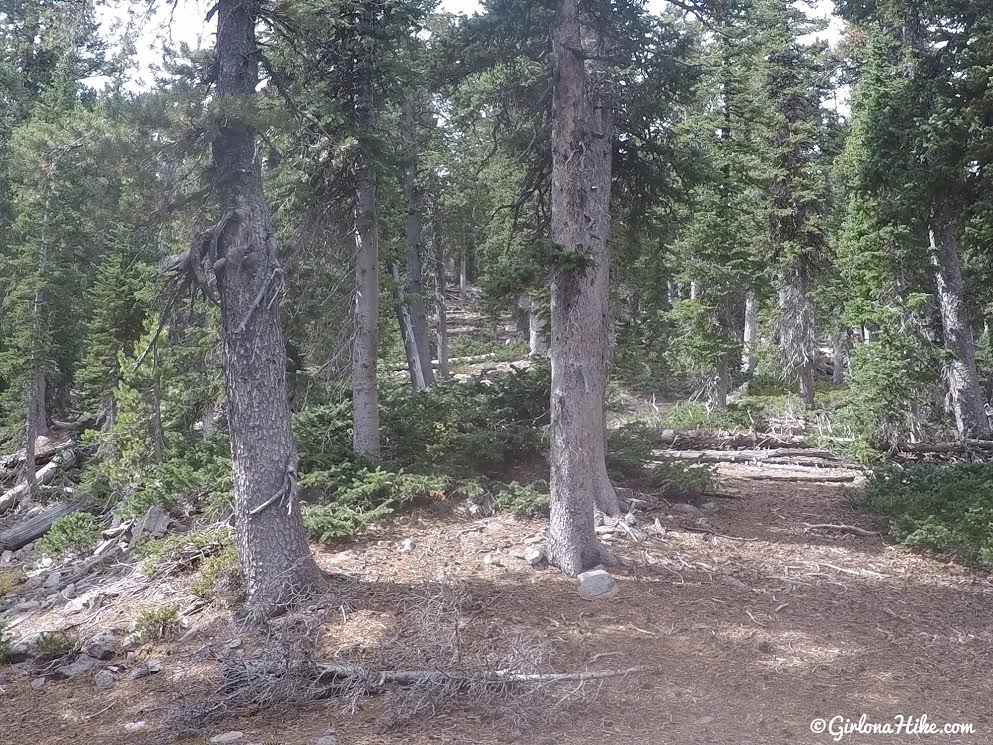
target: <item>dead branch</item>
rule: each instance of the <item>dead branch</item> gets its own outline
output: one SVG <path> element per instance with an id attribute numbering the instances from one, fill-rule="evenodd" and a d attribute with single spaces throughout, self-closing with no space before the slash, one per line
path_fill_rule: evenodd
<path id="1" fill-rule="evenodd" d="M 76 503 L 67 501 L 57 503 L 45 510 L 28 518 L 0 534 L 0 550 L 17 550 L 45 534 L 56 520 L 80 509 Z"/>
<path id="2" fill-rule="evenodd" d="M 873 537 L 881 535 L 878 531 L 873 531 L 845 524 L 831 524 L 827 523 L 821 524 L 815 524 L 803 523 L 804 532 L 808 532 L 816 530 L 827 530 L 844 533 L 848 533 L 863 537 Z"/>
<path id="3" fill-rule="evenodd" d="M 624 669 L 562 673 L 520 673 L 513 670 L 495 670 L 474 675 L 459 671 L 427 670 L 383 671 L 371 671 L 336 665 L 321 665 L 319 669 L 318 681 L 322 683 L 337 683 L 346 679 L 360 678 L 375 689 L 389 685 L 454 684 L 458 686 L 468 686 L 476 684 L 504 686 L 527 683 L 531 684 L 592 681 L 655 672 L 659 672 L 659 668 L 650 666 L 637 666 Z"/>
<path id="4" fill-rule="evenodd" d="M 71 468 L 79 461 L 79 453 L 73 447 L 67 447 L 54 457 L 50 462 L 37 472 L 36 479 L 39 485 L 49 484 L 54 480 L 61 467 Z M 28 493 L 28 487 L 26 483 L 21 483 L 4 493 L 0 498 L 0 514 L 16 506 L 22 497 Z"/>

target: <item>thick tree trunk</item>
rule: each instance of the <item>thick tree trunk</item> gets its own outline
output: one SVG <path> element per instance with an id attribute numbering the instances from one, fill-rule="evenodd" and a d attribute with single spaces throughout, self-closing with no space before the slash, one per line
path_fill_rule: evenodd
<path id="1" fill-rule="evenodd" d="M 813 316 L 813 309 L 807 292 L 806 281 L 802 271 L 794 267 L 787 267 L 780 272 L 779 283 L 779 316 L 777 326 L 780 350 L 786 368 L 797 381 L 800 398 L 806 408 L 813 408 L 815 404 L 814 373 L 814 348 L 815 344 Z"/>
<path id="2" fill-rule="evenodd" d="M 223 217 L 216 227 L 208 257 L 213 263 L 221 309 L 224 373 L 233 463 L 237 542 L 250 616 L 260 617 L 272 614 L 321 582 L 322 576 L 310 552 L 300 517 L 297 477 L 298 455 L 293 437 L 287 399 L 285 348 L 278 309 L 282 274 L 268 202 L 264 196 L 255 130 L 249 112 L 254 110 L 259 70 L 255 32 L 259 0 L 219 0 L 216 50 L 218 103 L 225 111 L 211 145 Z"/>
<path id="3" fill-rule="evenodd" d="M 432 221 L 434 259 L 435 287 L 436 342 L 438 358 L 438 377 L 443 380 L 450 378 L 447 320 L 447 298 L 446 255 L 442 231 L 438 224 L 440 216 L 436 207 Z"/>
<path id="4" fill-rule="evenodd" d="M 548 357 L 548 319 L 543 309 L 533 299 L 530 301 L 529 316 L 529 355 L 537 357 Z"/>
<path id="5" fill-rule="evenodd" d="M 942 323 L 944 346 L 951 355 L 947 376 L 958 433 L 963 437 L 976 437 L 990 432 L 983 393 L 976 367 L 974 339 L 970 323 L 957 245 L 950 218 L 942 207 L 935 207 L 929 226 L 933 262 Z"/>
<path id="6" fill-rule="evenodd" d="M 577 0 L 559 0 L 553 24 L 553 82 L 552 181 L 551 209 L 552 237 L 558 251 L 584 256 L 588 264 L 580 268 L 556 267 L 551 283 L 551 357 L 552 363 L 550 479 L 551 502 L 549 560 L 567 574 L 574 575 L 602 561 L 605 555 L 594 531 L 594 505 L 617 511 L 617 500 L 612 488 L 605 494 L 604 434 L 604 397 L 608 357 L 609 209 L 611 182 L 612 116 L 610 110 L 590 103 L 586 81 Z"/>
<path id="7" fill-rule="evenodd" d="M 418 157 L 417 125 L 413 99 L 408 99 L 403 106 L 405 151 L 402 173 L 402 189 L 407 212 L 404 228 L 406 247 L 405 303 L 408 312 L 425 385 L 431 385 L 433 379 L 422 273 L 422 230 L 421 209 L 418 199 L 416 180 Z"/>
<path id="8" fill-rule="evenodd" d="M 710 409 L 715 410 L 723 410 L 727 408 L 730 385 L 729 366 L 726 358 L 722 358 L 716 362 L 713 379 L 708 389 L 708 404 Z"/>
<path id="9" fill-rule="evenodd" d="M 356 195 L 355 214 L 356 276 L 354 334 L 351 378 L 353 399 L 353 449 L 357 455 L 378 459 L 380 452 L 380 438 L 377 378 L 379 298 L 377 202 L 377 184 L 371 144 L 375 127 L 375 114 L 372 82 L 374 61 L 370 50 L 358 66 L 354 100 L 354 111 L 359 140 L 359 149 L 355 166 Z"/>
<path id="10" fill-rule="evenodd" d="M 523 294 L 518 297 L 513 313 L 515 325 L 516 337 L 519 341 L 525 341 L 529 339 L 530 329 L 530 315 L 531 299 L 527 294 Z"/>
<path id="11" fill-rule="evenodd" d="M 750 375 L 755 372 L 757 365 L 756 347 L 758 339 L 758 302 L 754 292 L 749 290 L 745 297 L 742 367 L 743 372 Z"/>
<path id="12" fill-rule="evenodd" d="M 28 372 L 27 385 L 25 444 L 24 481 L 28 495 L 32 498 L 38 495 L 38 484 L 36 472 L 36 444 L 38 437 L 46 435 L 48 431 L 45 401 L 46 389 L 45 374 L 36 363 L 32 365 Z"/>

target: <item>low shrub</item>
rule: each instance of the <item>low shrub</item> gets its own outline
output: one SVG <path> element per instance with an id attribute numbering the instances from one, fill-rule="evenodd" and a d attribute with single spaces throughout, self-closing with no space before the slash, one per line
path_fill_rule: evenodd
<path id="1" fill-rule="evenodd" d="M 54 660 L 65 656 L 72 652 L 75 648 L 75 640 L 66 631 L 52 631 L 41 633 L 34 645 L 37 658 L 41 660 Z"/>
<path id="2" fill-rule="evenodd" d="M 9 622 L 5 619 L 0 618 L 0 665 L 8 661 L 13 642 L 9 630 Z"/>
<path id="3" fill-rule="evenodd" d="M 180 628 L 179 606 L 171 605 L 154 608 L 149 608 L 139 613 L 134 624 L 134 634 L 144 642 L 172 638 L 177 634 Z"/>
<path id="4" fill-rule="evenodd" d="M 505 485 L 498 485 L 493 494 L 493 506 L 500 511 L 507 511 L 519 515 L 538 515 L 547 514 L 549 507 L 548 484 L 541 482 L 525 485 L 519 484 L 515 481 Z"/>
<path id="5" fill-rule="evenodd" d="M 49 556 L 60 556 L 71 551 L 83 550 L 93 545 L 101 536 L 102 528 L 96 517 L 86 512 L 74 512 L 57 519 L 43 537 L 37 542 L 37 547 L 40 552 Z"/>
<path id="6" fill-rule="evenodd" d="M 761 431 L 767 428 L 767 408 L 758 402 L 743 402 L 731 403 L 724 409 L 709 409 L 705 404 L 693 402 L 684 402 L 677 404 L 662 417 L 661 424 L 665 427 L 676 429 L 746 430 L 756 430 Z"/>
<path id="7" fill-rule="evenodd" d="M 221 585 L 231 584 L 226 580 L 239 571 L 237 550 L 233 543 L 229 543 L 220 552 L 210 556 L 202 562 L 198 575 L 191 585 L 190 590 L 193 595 L 205 599 L 213 598 Z"/>
<path id="8" fill-rule="evenodd" d="M 968 563 L 993 567 L 993 468 L 989 465 L 938 465 L 920 464 L 905 468 L 894 468 L 877 471 L 869 477 L 863 490 L 854 496 L 854 502 L 861 509 L 888 517 L 891 533 L 903 543 Z"/>
<path id="9" fill-rule="evenodd" d="M 0 572 L 0 598 L 16 589 L 18 586 L 26 581 L 26 575 L 22 569 L 14 569 Z"/>
<path id="10" fill-rule="evenodd" d="M 191 569 L 197 567 L 204 560 L 225 550 L 232 542 L 230 529 L 225 525 L 218 525 L 207 529 L 168 535 L 162 538 L 148 540 L 141 545 L 139 553 L 142 558 L 143 570 L 147 576 L 162 576 L 178 569 Z"/>

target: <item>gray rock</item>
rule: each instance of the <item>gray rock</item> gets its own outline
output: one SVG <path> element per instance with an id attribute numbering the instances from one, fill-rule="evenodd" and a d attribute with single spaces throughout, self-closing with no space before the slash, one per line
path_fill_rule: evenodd
<path id="1" fill-rule="evenodd" d="M 596 569 L 578 574 L 580 596 L 590 600 L 610 598 L 619 592 L 619 588 L 613 577 L 603 569 Z"/>
<path id="2" fill-rule="evenodd" d="M 676 503 L 672 505 L 672 510 L 690 517 L 697 518 L 704 516 L 704 512 L 695 506 L 685 503 Z"/>
<path id="3" fill-rule="evenodd" d="M 482 560 L 484 564 L 492 566 L 503 567 L 504 565 L 503 559 L 497 553 L 489 552 L 484 555 L 483 560 Z"/>
<path id="4" fill-rule="evenodd" d="M 129 733 L 134 733 L 139 732 L 144 730 L 148 727 L 147 723 L 143 720 L 139 721 L 127 722 L 124 726 L 125 731 Z"/>
<path id="5" fill-rule="evenodd" d="M 35 678 L 31 681 L 31 688 L 37 690 L 45 686 L 47 681 L 45 677 L 40 676 Z"/>
<path id="6" fill-rule="evenodd" d="M 105 630 L 98 633 L 87 642 L 84 647 L 84 652 L 90 656 L 100 660 L 109 660 L 115 655 L 116 647 L 120 639 L 118 634 L 112 630 Z"/>
<path id="7" fill-rule="evenodd" d="M 40 566 L 46 568 L 51 567 L 54 562 L 53 558 L 48 556 L 44 556 L 40 561 Z"/>
<path id="8" fill-rule="evenodd" d="M 37 641 L 40 637 L 40 633 L 34 633 L 22 638 L 11 646 L 7 656 L 7 661 L 13 664 L 21 663 L 31 658 L 34 653 L 34 647 Z"/>
<path id="9" fill-rule="evenodd" d="M 183 644 L 188 643 L 196 638 L 200 634 L 200 630 L 196 627 L 193 627 L 188 630 L 177 640 L 179 644 Z"/>
<path id="10" fill-rule="evenodd" d="M 142 642 L 140 634 L 136 633 L 131 633 L 124 637 L 124 638 L 121 642 L 121 650 L 127 652 L 134 651 L 140 647 Z"/>
<path id="11" fill-rule="evenodd" d="M 154 659 L 150 659 L 140 665 L 131 672 L 131 679 L 136 680 L 161 671 L 161 661 Z"/>
<path id="12" fill-rule="evenodd" d="M 109 670 L 99 670 L 94 677 L 94 685 L 99 689 L 107 689 L 114 685 L 114 675 Z"/>
<path id="13" fill-rule="evenodd" d="M 27 611 L 36 609 L 41 607 L 41 602 L 36 600 L 26 600 L 28 601 L 23 601 L 14 606 L 14 609 L 20 611 Z"/>
<path id="14" fill-rule="evenodd" d="M 245 736 L 243 732 L 237 731 L 230 731 L 225 733 L 213 736 L 208 741 L 213 745 L 223 745 L 229 743 L 235 743 L 243 740 Z"/>
<path id="15" fill-rule="evenodd" d="M 543 548 L 535 546 L 536 547 L 529 548 L 525 553 L 524 558 L 531 567 L 539 567 L 545 564 L 546 560 L 545 552 Z"/>
<path id="16" fill-rule="evenodd" d="M 411 538 L 405 538 L 399 543 L 398 551 L 402 553 L 408 553 L 412 551 L 416 548 L 416 542 Z"/>
<path id="17" fill-rule="evenodd" d="M 11 550 L 4 550 L 0 556 L 0 560 L 3 563 L 9 563 L 13 560 L 14 556 L 14 552 Z"/>
<path id="18" fill-rule="evenodd" d="M 240 647 L 243 641 L 239 638 L 233 638 L 227 642 L 226 646 L 230 649 L 236 649 Z"/>
<path id="19" fill-rule="evenodd" d="M 56 678 L 65 680 L 70 679 L 82 673 L 87 672 L 95 667 L 99 661 L 87 655 L 82 655 L 74 661 L 66 665 L 63 665 L 56 669 L 55 674 Z"/>
<path id="20" fill-rule="evenodd" d="M 638 517 L 634 513 L 630 512 L 625 515 L 624 520 L 627 525 L 633 527 L 638 526 L 639 522 Z"/>
<path id="21" fill-rule="evenodd" d="M 316 739 L 314 745 L 337 745 L 337 740 L 335 734 L 326 734 Z"/>
<path id="22" fill-rule="evenodd" d="M 44 580 L 43 587 L 47 589 L 51 589 L 57 587 L 61 579 L 61 573 L 56 571 L 48 574 Z"/>
<path id="23" fill-rule="evenodd" d="M 66 587 L 62 589 L 61 593 L 62 597 L 68 600 L 74 598 L 76 594 L 76 587 L 75 583 L 69 583 Z"/>
<path id="24" fill-rule="evenodd" d="M 720 508 L 716 502 L 712 501 L 707 501 L 700 505 L 699 509 L 704 513 L 708 515 L 712 515 L 717 513 Z"/>

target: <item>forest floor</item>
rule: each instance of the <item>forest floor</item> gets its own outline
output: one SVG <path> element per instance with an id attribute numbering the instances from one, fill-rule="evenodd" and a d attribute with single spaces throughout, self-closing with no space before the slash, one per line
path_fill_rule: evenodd
<path id="1" fill-rule="evenodd" d="M 320 563 L 326 570 L 351 574 L 331 593 L 336 609 L 325 617 L 321 647 L 330 658 L 373 646 L 388 627 L 405 622 L 399 610 L 406 598 L 437 582 L 463 587 L 473 601 L 462 622 L 469 643 L 513 632 L 548 643 L 557 670 L 604 670 L 650 665 L 658 672 L 605 681 L 563 708 L 555 722 L 515 736 L 479 702 L 467 700 L 385 732 L 380 720 L 390 696 L 365 697 L 351 716 L 332 700 L 308 704 L 281 715 L 228 716 L 201 732 L 207 738 L 233 730 L 245 733 L 241 742 L 309 745 L 332 728 L 338 745 L 523 742 L 571 745 L 580 743 L 786 745 L 829 743 L 988 743 L 993 741 L 993 625 L 993 584 L 988 575 L 914 554 L 880 536 L 817 533 L 803 525 L 836 522 L 876 530 L 882 526 L 850 507 L 844 484 L 778 481 L 791 474 L 809 478 L 811 470 L 722 464 L 715 500 L 720 510 L 706 519 L 690 518 L 664 500 L 646 494 L 641 520 L 661 523 L 666 532 L 635 541 L 621 531 L 612 544 L 626 565 L 611 569 L 621 589 L 612 599 L 589 601 L 578 596 L 576 582 L 552 570 L 534 570 L 522 557 L 530 539 L 546 530 L 545 520 L 499 515 L 473 520 L 433 506 L 387 519 L 339 551 L 314 546 Z M 212 651 L 239 645 L 242 634 L 217 602 L 190 616 L 198 630 L 192 641 L 161 642 L 120 665 L 128 671 L 149 655 L 161 661 L 161 672 L 134 680 L 122 673 L 112 687 L 98 690 L 89 674 L 32 689 L 30 672 L 8 667 L 0 671 L 0 742 L 4 745 L 100 745 L 174 742 L 174 716 L 191 703 L 190 694 L 213 674 Z M 193 600 L 180 578 L 122 589 L 112 603 L 66 617 L 83 632 L 122 623 L 142 606 Z M 863 713 L 873 723 L 894 723 L 896 715 L 927 717 L 932 723 L 972 723 L 975 735 L 852 734 L 840 739 L 811 732 L 811 721 L 839 716 L 856 722 Z M 37 615 L 26 626 L 41 628 L 52 619 Z M 126 723 L 144 720 L 141 732 L 125 733 Z M 405 538 L 413 541 L 412 551 L 397 548 Z"/>

